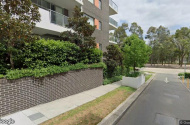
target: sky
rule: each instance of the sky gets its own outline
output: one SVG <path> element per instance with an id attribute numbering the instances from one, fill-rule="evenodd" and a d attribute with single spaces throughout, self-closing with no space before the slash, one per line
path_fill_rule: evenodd
<path id="1" fill-rule="evenodd" d="M 110 16 L 112 17 L 117 21 L 118 21 L 119 26 L 124 22 L 129 24 L 129 25 L 133 22 L 137 22 L 137 24 L 141 26 L 144 31 L 144 36 L 151 25 L 152 26 L 158 27 L 161 25 L 169 28 L 171 32 L 171 34 L 174 34 L 176 30 L 181 28 L 182 27 L 190 27 L 190 0 L 112 0 L 117 4 L 118 8 L 118 14 L 116 15 Z"/>

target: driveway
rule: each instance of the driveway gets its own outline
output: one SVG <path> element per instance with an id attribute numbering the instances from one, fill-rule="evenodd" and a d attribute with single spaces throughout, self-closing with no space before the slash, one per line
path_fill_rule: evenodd
<path id="1" fill-rule="evenodd" d="M 124 115 L 117 124 L 118 125 L 179 125 L 179 120 L 190 120 L 190 92 L 182 85 L 177 76 L 177 73 L 185 71 L 182 69 L 173 69 L 145 68 L 141 70 L 147 71 L 151 71 L 156 72 L 156 75 L 154 79 L 151 83 L 146 89 L 140 96 L 137 100 L 131 107 Z M 165 82 L 167 77 L 168 83 Z"/>

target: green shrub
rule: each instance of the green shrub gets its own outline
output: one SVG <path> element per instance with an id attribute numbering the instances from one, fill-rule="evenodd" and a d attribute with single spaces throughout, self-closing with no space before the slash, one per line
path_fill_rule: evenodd
<path id="1" fill-rule="evenodd" d="M 123 58 L 123 54 L 119 46 L 117 45 L 110 45 L 106 47 L 107 51 L 108 52 L 104 52 L 104 61 L 107 66 L 107 71 L 106 69 L 107 73 L 107 78 L 111 78 L 115 76 L 115 75 L 114 71 L 115 72 L 117 67 L 122 65 Z"/>
<path id="2" fill-rule="evenodd" d="M 0 79 L 4 78 L 4 75 L 0 74 Z"/>
<path id="3" fill-rule="evenodd" d="M 99 63 L 91 64 L 90 63 L 89 68 L 106 68 L 106 67 L 105 63 L 101 62 Z"/>
<path id="4" fill-rule="evenodd" d="M 46 76 L 51 75 L 62 73 L 65 73 L 72 70 L 86 69 L 89 68 L 102 68 L 106 65 L 102 63 L 101 63 L 89 65 L 80 63 L 73 65 L 66 66 L 68 67 L 60 66 L 50 66 L 46 68 L 36 69 L 30 69 L 14 70 L 9 70 L 6 75 L 5 77 L 8 79 L 12 80 L 13 79 L 17 79 L 25 77 L 33 77 L 38 78 Z"/>
<path id="5" fill-rule="evenodd" d="M 138 72 L 129 72 L 131 73 L 127 73 L 126 76 L 127 77 L 137 77 L 142 73 Z"/>
<path id="6" fill-rule="evenodd" d="M 184 76 L 186 78 L 190 78 L 190 73 L 186 73 L 188 72 L 184 73 L 179 73 L 178 76 Z"/>
<path id="7" fill-rule="evenodd" d="M 178 76 L 184 76 L 184 73 L 178 73 Z"/>
<path id="8" fill-rule="evenodd" d="M 185 78 L 190 78 L 190 73 L 185 73 Z"/>
<path id="9" fill-rule="evenodd" d="M 122 80 L 122 76 L 115 76 L 111 78 L 106 79 L 108 78 L 105 79 L 103 84 L 105 85 L 109 84 Z"/>
<path id="10" fill-rule="evenodd" d="M 79 58 L 80 48 L 74 44 L 69 42 L 64 42 L 60 41 L 50 40 L 41 39 L 41 40 L 36 41 L 29 44 L 26 43 L 25 49 L 21 52 L 24 53 L 20 56 L 19 56 L 21 60 L 24 59 L 24 60 L 23 64 L 28 68 L 37 68 L 46 67 L 54 65 L 60 66 L 63 62 L 65 62 L 69 64 L 77 64 L 75 63 L 79 62 Z"/>
<path id="11" fill-rule="evenodd" d="M 81 63 L 88 64 L 98 63 L 101 62 L 102 57 L 103 55 L 102 51 L 96 48 L 91 49 L 93 48 L 89 49 L 81 49 L 79 59 Z"/>
<path id="12" fill-rule="evenodd" d="M 5 74 L 7 69 L 8 69 L 8 65 L 6 64 L 8 64 L 8 60 L 7 59 L 8 55 L 6 53 L 6 49 L 4 45 L 0 43 L 0 74 Z"/>

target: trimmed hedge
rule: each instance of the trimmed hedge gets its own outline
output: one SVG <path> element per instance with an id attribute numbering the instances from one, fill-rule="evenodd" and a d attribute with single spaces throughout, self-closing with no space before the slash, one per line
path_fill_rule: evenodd
<path id="1" fill-rule="evenodd" d="M 185 78 L 190 78 L 190 73 L 185 73 Z"/>
<path id="2" fill-rule="evenodd" d="M 69 71 L 76 70 L 91 68 L 104 68 L 105 66 L 105 64 L 101 62 L 101 63 L 94 64 L 90 65 L 79 63 L 74 65 L 66 66 L 68 67 L 62 66 L 51 66 L 46 68 L 36 69 L 30 69 L 14 70 L 9 70 L 5 76 L 5 78 L 10 80 L 17 79 L 25 77 L 33 77 L 37 78 L 44 77 L 50 75 L 58 74 L 61 73 L 65 73 Z"/>
<path id="3" fill-rule="evenodd" d="M 79 63 L 90 64 L 97 63 L 101 62 L 102 52 L 102 51 L 96 48 L 89 48 L 84 50 L 77 46 L 76 44 L 65 41 L 61 41 L 51 40 L 40 39 L 40 40 L 30 43 L 25 43 L 24 49 L 20 50 L 20 53 L 16 55 L 15 60 L 15 64 L 17 64 L 15 67 L 19 69 L 24 68 L 30 68 L 34 69 L 39 68 L 45 68 L 51 66 L 55 66 L 65 65 L 63 66 L 71 65 Z"/>
<path id="4" fill-rule="evenodd" d="M 80 61 L 79 60 L 80 49 L 77 45 L 73 44 L 74 43 L 59 41 L 42 39 L 31 43 L 25 43 L 25 50 L 24 48 L 20 57 L 19 55 L 20 60 L 24 59 L 22 60 L 24 61 L 20 63 L 25 65 L 23 66 L 26 66 L 26 68 L 39 68 L 51 66 L 55 65 L 59 66 L 63 64 L 64 62 L 64 65 L 73 64 L 75 64 Z"/>
<path id="5" fill-rule="evenodd" d="M 105 85 L 109 84 L 122 80 L 122 76 L 115 76 L 111 78 L 106 79 L 108 78 L 105 79 L 103 84 Z"/>
<path id="6" fill-rule="evenodd" d="M 179 73 L 178 76 L 185 76 L 185 78 L 190 78 L 190 73 L 186 73 L 188 72 L 184 73 Z"/>

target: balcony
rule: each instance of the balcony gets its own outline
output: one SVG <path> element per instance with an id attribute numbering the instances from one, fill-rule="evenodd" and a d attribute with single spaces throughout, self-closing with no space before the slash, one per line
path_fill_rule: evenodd
<path id="1" fill-rule="evenodd" d="M 117 44 L 116 39 L 115 37 L 110 35 L 109 38 L 109 43 L 112 44 Z"/>
<path id="2" fill-rule="evenodd" d="M 116 22 L 113 18 L 109 17 L 109 30 L 114 30 L 118 28 L 118 25 L 117 20 Z"/>
<path id="3" fill-rule="evenodd" d="M 40 22 L 36 24 L 36 26 L 33 30 L 34 33 L 37 34 L 42 35 L 46 34 L 59 35 L 61 32 L 66 31 L 69 29 L 65 27 L 68 23 L 68 17 L 64 15 L 54 11 L 47 9 L 39 8 L 39 11 L 41 15 L 41 20 Z"/>
<path id="4" fill-rule="evenodd" d="M 109 15 L 113 15 L 118 13 L 118 6 L 112 1 L 114 0 L 109 0 Z"/>
<path id="5" fill-rule="evenodd" d="M 57 12 L 50 10 L 48 11 L 50 11 L 50 15 L 51 23 L 58 24 L 56 25 L 62 26 L 66 26 L 68 23 L 68 18 L 70 18 L 66 16 Z"/>

